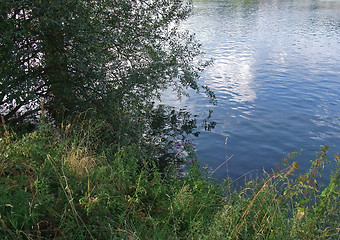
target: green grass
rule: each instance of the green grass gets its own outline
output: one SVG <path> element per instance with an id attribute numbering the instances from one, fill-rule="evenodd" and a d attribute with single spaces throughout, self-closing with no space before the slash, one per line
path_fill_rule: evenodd
<path id="1" fill-rule="evenodd" d="M 187 151 L 183 157 L 187 162 L 188 173 L 180 177 L 176 167 L 171 166 L 160 173 L 155 163 L 148 161 L 142 146 L 134 144 L 119 148 L 101 143 L 96 129 L 92 126 L 87 129 L 75 130 L 70 124 L 57 130 L 46 126 L 34 132 L 21 136 L 17 136 L 6 129 L 2 130 L 0 144 L 0 239 L 338 239 L 340 228 L 339 193 L 340 178 L 339 169 L 339 154 L 334 159 L 337 164 L 327 188 L 319 189 L 316 185 L 319 171 L 323 166 L 328 147 L 323 148 L 313 163 L 309 172 L 298 176 L 293 175 L 298 165 L 288 158 L 286 168 L 257 181 L 253 180 L 236 190 L 231 180 L 227 179 L 224 184 L 215 184 L 208 174 L 201 171 L 194 155 L 194 146 L 184 147 L 182 151 Z"/>

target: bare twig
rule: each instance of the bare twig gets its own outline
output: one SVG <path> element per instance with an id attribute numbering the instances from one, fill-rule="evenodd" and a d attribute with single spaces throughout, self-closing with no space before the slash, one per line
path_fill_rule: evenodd
<path id="1" fill-rule="evenodd" d="M 220 168 L 225 164 L 227 164 L 229 160 L 233 157 L 233 155 L 229 157 L 225 160 L 225 161 L 216 168 L 209 176 L 210 177 Z"/>

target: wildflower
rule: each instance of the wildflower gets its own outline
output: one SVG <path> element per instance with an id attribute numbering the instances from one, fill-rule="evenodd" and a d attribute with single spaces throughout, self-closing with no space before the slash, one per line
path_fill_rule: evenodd
<path id="1" fill-rule="evenodd" d="M 195 161 L 195 159 L 189 159 L 189 160 L 190 163 L 194 163 Z"/>
<path id="2" fill-rule="evenodd" d="M 305 212 L 303 208 L 298 208 L 297 217 L 300 221 L 304 216 L 305 214 Z"/>
<path id="3" fill-rule="evenodd" d="M 292 168 L 298 169 L 299 169 L 299 168 L 296 162 L 293 162 L 292 166 L 294 167 Z"/>

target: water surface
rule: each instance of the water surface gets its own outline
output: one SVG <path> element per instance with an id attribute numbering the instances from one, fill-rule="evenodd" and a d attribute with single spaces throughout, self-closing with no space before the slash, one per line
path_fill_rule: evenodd
<path id="1" fill-rule="evenodd" d="M 277 168 L 283 158 L 290 152 L 303 149 L 302 154 L 295 159 L 302 169 L 306 169 L 310 160 L 315 159 L 315 153 L 320 149 L 320 145 L 326 144 L 331 147 L 329 158 L 340 149 L 340 1 L 296 0 L 286 1 L 254 0 L 217 0 L 201 1 L 195 0 L 194 5 L 194 13 L 185 24 L 185 28 L 195 33 L 197 38 L 201 43 L 206 56 L 214 59 L 214 65 L 208 68 L 201 78 L 202 83 L 209 85 L 217 96 L 218 106 L 212 107 L 203 95 L 194 95 L 184 103 L 194 113 L 203 118 L 209 109 L 214 109 L 213 120 L 217 122 L 216 128 L 210 132 L 204 132 L 195 140 L 200 161 L 214 169 L 224 162 L 228 156 L 233 156 L 227 166 L 223 166 L 215 173 L 215 177 L 221 180 L 228 176 L 235 179 L 250 171 L 259 169 L 269 171 Z"/>

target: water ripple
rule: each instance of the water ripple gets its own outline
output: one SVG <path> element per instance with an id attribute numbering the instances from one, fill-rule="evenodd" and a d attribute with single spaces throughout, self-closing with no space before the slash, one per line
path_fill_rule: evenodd
<path id="1" fill-rule="evenodd" d="M 188 21 L 185 27 L 195 32 L 197 37 L 203 44 L 203 49 L 209 57 L 214 58 L 214 64 L 202 76 L 202 82 L 209 85 L 217 96 L 218 106 L 214 108 L 213 118 L 218 124 L 213 133 L 205 133 L 197 140 L 199 156 L 206 163 L 215 166 L 224 161 L 226 154 L 234 154 L 228 174 L 237 177 L 252 169 L 274 168 L 287 153 L 301 148 L 305 149 L 304 158 L 312 159 L 321 144 L 328 144 L 340 147 L 340 25 L 340 1 L 334 1 L 227 1 L 200 1 L 196 0 L 194 14 Z M 186 102 L 192 109 L 203 112 L 212 107 L 197 96 Z M 227 175 L 227 168 L 218 174 L 221 179 Z M 223 141 L 229 136 L 227 152 Z"/>

